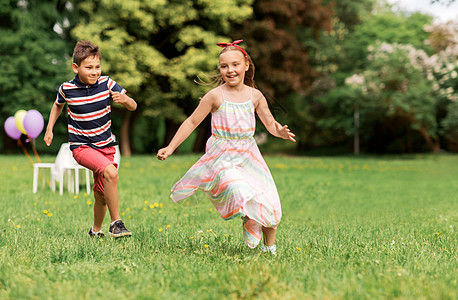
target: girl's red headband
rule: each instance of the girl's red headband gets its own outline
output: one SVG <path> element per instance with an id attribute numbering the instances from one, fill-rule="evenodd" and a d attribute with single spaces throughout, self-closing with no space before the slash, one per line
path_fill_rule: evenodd
<path id="1" fill-rule="evenodd" d="M 237 45 L 238 44 L 244 41 L 242 40 L 237 40 L 230 43 L 217 43 L 218 46 L 225 48 L 229 46 L 232 46 L 240 50 L 244 55 L 246 59 L 248 59 L 248 55 L 244 49 Z"/>

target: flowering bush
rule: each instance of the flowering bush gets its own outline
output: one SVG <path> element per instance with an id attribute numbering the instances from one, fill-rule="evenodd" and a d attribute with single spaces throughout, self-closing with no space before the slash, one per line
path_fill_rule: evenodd
<path id="1" fill-rule="evenodd" d="M 361 106 L 367 113 L 397 121 L 411 128 L 420 132 L 432 151 L 440 151 L 439 134 L 444 134 L 449 141 L 457 140 L 458 134 L 458 110 L 457 100 L 458 80 L 457 76 L 458 68 L 458 33 L 456 24 L 451 23 L 425 26 L 426 31 L 431 32 L 430 39 L 425 42 L 438 52 L 430 56 L 423 50 L 419 50 L 410 45 L 377 42 L 374 46 L 369 46 L 368 66 L 366 70 L 360 74 L 354 74 L 345 81 L 347 85 L 359 89 L 364 96 L 364 101 Z M 440 111 L 444 111 L 442 120 L 437 118 Z"/>

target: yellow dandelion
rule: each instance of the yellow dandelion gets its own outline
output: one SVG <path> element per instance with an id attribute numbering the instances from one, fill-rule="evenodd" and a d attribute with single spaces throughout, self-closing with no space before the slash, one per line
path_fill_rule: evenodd
<path id="1" fill-rule="evenodd" d="M 40 221 L 40 218 L 35 219 L 38 221 Z"/>
<path id="2" fill-rule="evenodd" d="M 299 251 L 303 250 L 301 248 L 297 247 L 295 248 Z"/>
<path id="3" fill-rule="evenodd" d="M 212 208 L 208 209 L 209 212 L 213 211 L 212 210 Z"/>
<path id="4" fill-rule="evenodd" d="M 163 206 L 162 202 L 161 204 L 158 205 L 162 208 Z"/>
<path id="5" fill-rule="evenodd" d="M 185 203 L 188 205 L 191 203 L 188 201 Z"/>
<path id="6" fill-rule="evenodd" d="M 436 235 L 439 236 L 441 234 L 438 232 L 436 232 Z"/>
<path id="7" fill-rule="evenodd" d="M 157 213 L 162 213 L 162 211 L 160 211 Z"/>
<path id="8" fill-rule="evenodd" d="M 21 228 L 21 225 L 16 225 L 17 228 Z"/>
<path id="9" fill-rule="evenodd" d="M 35 206 L 38 204 L 35 202 L 32 204 Z"/>
<path id="10" fill-rule="evenodd" d="M 86 205 L 91 205 L 93 203 L 90 201 L 85 202 L 88 204 Z"/>
<path id="11" fill-rule="evenodd" d="M 172 225 L 167 225 L 166 228 L 170 228 L 171 226 Z"/>
<path id="12" fill-rule="evenodd" d="M 205 244 L 204 247 L 207 248 L 210 246 L 207 244 Z"/>
<path id="13" fill-rule="evenodd" d="M 194 239 L 194 236 L 191 236 L 190 239 Z"/>
<path id="14" fill-rule="evenodd" d="M 125 212 L 123 212 L 120 214 L 124 216 L 125 214 Z"/>
<path id="15" fill-rule="evenodd" d="M 79 197 L 76 195 L 74 195 L 74 199 L 77 199 Z"/>
<path id="16" fill-rule="evenodd" d="M 130 211 L 130 208 L 126 208 L 126 211 Z"/>
<path id="17" fill-rule="evenodd" d="M 225 237 L 228 237 L 229 235 L 230 234 L 225 234 Z"/>
<path id="18" fill-rule="evenodd" d="M 154 207 L 154 205 L 152 204 L 148 206 L 153 209 Z"/>
<path id="19" fill-rule="evenodd" d="M 148 201 L 144 201 L 144 204 L 148 204 Z"/>
<path id="20" fill-rule="evenodd" d="M 160 205 L 156 202 L 155 204 L 154 202 L 154 206 L 157 207 Z"/>
<path id="21" fill-rule="evenodd" d="M 53 214 L 52 213 L 48 213 L 47 216 L 51 217 Z"/>
<path id="22" fill-rule="evenodd" d="M 86 193 L 84 193 L 84 197 L 87 197 L 89 195 Z"/>
<path id="23" fill-rule="evenodd" d="M 182 249 L 182 251 L 186 251 L 186 247 L 185 249 Z"/>
<path id="24" fill-rule="evenodd" d="M 160 232 L 162 232 L 164 230 L 161 228 L 157 230 Z"/>
<path id="25" fill-rule="evenodd" d="M 144 207 L 143 210 L 146 211 L 146 207 Z"/>
<path id="26" fill-rule="evenodd" d="M 46 210 L 44 210 L 43 213 L 46 214 L 49 212 Z"/>

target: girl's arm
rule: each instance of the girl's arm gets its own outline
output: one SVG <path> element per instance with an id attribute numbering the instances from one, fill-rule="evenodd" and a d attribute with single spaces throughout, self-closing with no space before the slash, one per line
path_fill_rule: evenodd
<path id="1" fill-rule="evenodd" d="M 279 122 L 276 121 L 270 111 L 268 106 L 267 101 L 260 91 L 256 91 L 260 94 L 260 99 L 259 99 L 255 108 L 258 115 L 261 121 L 264 125 L 268 131 L 270 133 L 274 136 L 296 142 L 294 138 L 295 134 L 290 131 L 287 125 L 282 126 Z"/>
<path id="2" fill-rule="evenodd" d="M 44 138 L 44 142 L 45 142 L 47 146 L 50 146 L 52 142 L 53 138 L 53 128 L 65 105 L 66 104 L 58 104 L 54 101 L 50 114 L 46 131 Z"/>
<path id="3" fill-rule="evenodd" d="M 195 129 L 204 119 L 211 111 L 215 103 L 215 96 L 213 96 L 213 93 L 207 93 L 202 99 L 197 107 L 192 114 L 182 124 L 167 147 L 160 149 L 157 154 L 157 158 L 160 160 L 164 160 L 174 152 L 179 146 Z"/>

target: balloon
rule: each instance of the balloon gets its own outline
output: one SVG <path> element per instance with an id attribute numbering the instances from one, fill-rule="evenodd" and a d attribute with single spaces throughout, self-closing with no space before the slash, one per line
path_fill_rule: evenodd
<path id="1" fill-rule="evenodd" d="M 15 120 L 16 126 L 22 133 L 27 134 L 25 129 L 24 128 L 23 124 L 24 118 L 27 112 L 24 110 L 18 110 L 15 114 L 14 116 Z"/>
<path id="2" fill-rule="evenodd" d="M 23 125 L 25 130 L 30 138 L 34 139 L 40 134 L 43 129 L 44 125 L 44 120 L 41 114 L 41 113 L 36 110 L 29 110 L 26 114 L 23 121 Z"/>
<path id="3" fill-rule="evenodd" d="M 14 117 L 10 117 L 5 121 L 4 126 L 5 130 L 8 136 L 16 140 L 20 138 L 22 134 L 21 132 L 16 126 L 15 118 Z"/>

